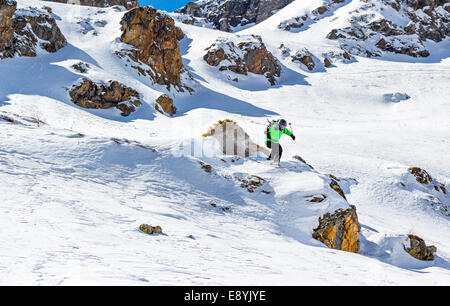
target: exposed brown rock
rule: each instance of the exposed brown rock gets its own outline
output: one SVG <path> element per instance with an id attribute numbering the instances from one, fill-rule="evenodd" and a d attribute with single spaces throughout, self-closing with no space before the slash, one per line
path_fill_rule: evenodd
<path id="1" fill-rule="evenodd" d="M 414 175 L 417 181 L 418 182 L 422 184 L 427 184 L 432 182 L 433 181 L 432 177 L 428 174 L 428 172 L 418 167 L 411 167 L 407 170 L 413 175 Z"/>
<path id="2" fill-rule="evenodd" d="M 198 4 L 194 2 L 190 2 L 184 7 L 176 11 L 176 12 L 190 15 L 196 17 L 202 17 L 216 29 L 229 32 L 233 30 L 234 27 L 243 26 L 253 23 L 259 23 L 272 16 L 274 12 L 284 7 L 294 0 L 213 0 L 209 0 Z"/>
<path id="3" fill-rule="evenodd" d="M 276 59 L 266 48 L 260 36 L 253 35 L 249 36 L 237 36 L 241 41 L 236 43 L 225 38 L 218 39 L 216 43 L 206 49 L 207 53 L 204 55 L 204 59 L 210 66 L 219 66 L 219 70 L 222 71 L 228 70 L 238 74 L 247 75 L 249 72 L 266 76 L 271 85 L 275 85 L 276 81 L 275 77 L 279 77 L 281 74 L 281 67 Z"/>
<path id="4" fill-rule="evenodd" d="M 360 243 L 359 238 L 360 226 L 356 212 L 356 206 L 351 206 L 350 208 L 345 210 L 339 209 L 332 214 L 328 213 L 319 218 L 319 226 L 313 230 L 313 238 L 320 241 L 330 248 L 351 252 L 358 253 L 360 249 Z"/>
<path id="5" fill-rule="evenodd" d="M 72 102 L 83 108 L 92 109 L 109 109 L 107 108 L 115 107 L 121 111 L 121 116 L 127 116 L 134 112 L 136 107 L 141 105 L 140 96 L 138 92 L 115 81 L 111 81 L 107 84 L 97 84 L 88 79 L 85 78 L 80 85 L 74 85 L 70 91 L 70 95 Z"/>
<path id="6" fill-rule="evenodd" d="M 67 41 L 57 25 L 55 20 L 48 12 L 34 8 L 16 10 L 16 2 L 7 0 L 0 0 L 0 58 L 13 57 L 16 55 L 23 56 L 36 56 L 36 49 L 38 41 L 40 42 L 40 47 L 49 52 L 55 52 L 67 45 Z"/>
<path id="7" fill-rule="evenodd" d="M 145 233 L 150 235 L 155 234 L 161 234 L 162 232 L 162 228 L 159 226 L 154 227 L 147 224 L 141 224 L 139 228 L 140 230 L 141 231 Z"/>
<path id="8" fill-rule="evenodd" d="M 15 121 L 15 120 L 5 115 L 0 115 L 0 120 L 3 120 L 10 123 L 14 123 Z"/>
<path id="9" fill-rule="evenodd" d="M 422 260 L 429 261 L 434 259 L 435 257 L 435 253 L 437 252 L 437 248 L 434 246 L 426 246 L 426 245 L 425 241 L 421 238 L 415 235 L 408 235 L 410 245 L 409 247 L 405 246 L 404 247 L 405 251 L 417 259 Z"/>
<path id="10" fill-rule="evenodd" d="M 172 99 L 167 95 L 161 95 L 156 101 L 155 109 L 162 113 L 166 113 L 170 115 L 172 115 L 176 114 L 177 109 L 176 108 L 173 104 L 173 99 Z M 161 112 L 160 108 L 161 106 L 162 110 Z"/>
<path id="11" fill-rule="evenodd" d="M 0 59 L 3 53 L 5 57 L 14 52 L 12 51 L 13 47 L 14 39 L 13 21 L 12 17 L 16 9 L 16 2 L 7 0 L 0 0 Z"/>
<path id="12" fill-rule="evenodd" d="M 427 171 L 418 167 L 410 167 L 409 169 L 408 167 L 408 172 L 414 176 L 417 182 L 418 182 L 424 185 L 432 185 L 432 186 L 436 191 L 441 192 L 445 195 L 447 194 L 447 191 L 444 184 L 439 182 L 435 180 L 429 175 Z"/>
<path id="13" fill-rule="evenodd" d="M 169 90 L 171 85 L 179 89 L 183 89 L 193 90 L 181 84 L 181 75 L 185 70 L 182 63 L 180 48 L 178 41 L 184 37 L 184 33 L 180 29 L 176 27 L 173 19 L 166 14 L 162 14 L 150 7 L 139 7 L 126 12 L 121 22 L 122 30 L 121 41 L 136 47 L 130 51 L 123 50 L 133 61 L 143 63 L 151 69 L 145 71 L 152 79 L 156 83 L 160 85 L 166 85 Z"/>
<path id="14" fill-rule="evenodd" d="M 315 64 L 311 53 L 310 52 L 306 50 L 301 50 L 303 51 L 299 51 L 294 55 L 292 57 L 292 61 L 295 62 L 300 62 L 307 67 L 308 70 L 311 71 L 315 68 Z"/>
<path id="15" fill-rule="evenodd" d="M 334 176 L 330 174 L 329 177 L 331 178 L 330 187 L 335 191 L 342 197 L 346 200 L 345 194 L 344 193 L 341 187 L 338 182 L 340 180 Z"/>
<path id="16" fill-rule="evenodd" d="M 383 14 L 383 6 L 387 5 L 392 7 L 399 12 L 400 15 L 410 20 L 408 24 L 405 25 L 383 18 L 373 21 L 370 18 L 354 17 L 349 27 L 338 29 L 333 29 L 326 37 L 330 39 L 339 39 L 341 48 L 355 55 L 361 55 L 369 57 L 383 55 L 383 51 L 406 55 L 413 57 L 428 57 L 430 53 L 425 43 L 428 39 L 436 42 L 440 42 L 450 36 L 450 14 L 449 16 L 450 6 L 448 0 L 397 0 L 395 1 L 380 1 L 380 13 Z M 374 46 L 369 48 L 367 46 L 370 37 L 379 37 Z M 368 2 L 361 7 L 361 10 L 369 10 L 373 9 L 373 4 Z M 377 47 L 380 51 L 376 50 Z"/>

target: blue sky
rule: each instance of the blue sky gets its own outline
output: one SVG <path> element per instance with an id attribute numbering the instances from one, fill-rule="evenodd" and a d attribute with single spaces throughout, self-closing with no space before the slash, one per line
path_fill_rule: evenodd
<path id="1" fill-rule="evenodd" d="M 141 6 L 150 5 L 158 9 L 166 10 L 167 11 L 171 12 L 181 7 L 190 2 L 196 0 L 139 0 L 139 3 Z"/>

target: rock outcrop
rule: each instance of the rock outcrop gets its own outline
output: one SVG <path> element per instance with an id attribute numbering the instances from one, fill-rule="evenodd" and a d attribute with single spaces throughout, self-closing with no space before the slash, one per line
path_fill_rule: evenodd
<path id="1" fill-rule="evenodd" d="M 432 177 L 427 171 L 419 167 L 410 167 L 405 174 L 401 177 L 400 186 L 406 190 L 414 192 L 416 200 L 426 208 L 430 208 L 447 217 L 450 217 L 450 196 L 446 186 Z"/>
<path id="2" fill-rule="evenodd" d="M 67 41 L 57 25 L 55 20 L 51 14 L 46 11 L 34 8 L 16 9 L 16 2 L 8 0 L 0 0 L 0 58 L 14 57 L 16 54 L 20 56 L 36 56 L 38 46 L 48 52 L 55 52 L 67 45 Z"/>
<path id="3" fill-rule="evenodd" d="M 276 81 L 276 77 L 280 77 L 282 69 L 277 60 L 266 48 L 260 36 L 250 35 L 241 36 L 237 35 L 235 39 L 227 38 L 218 38 L 215 43 L 206 49 L 207 52 L 204 56 L 204 60 L 211 66 L 218 66 L 220 71 L 228 70 L 238 74 L 246 75 L 252 73 L 266 76 L 271 85 L 275 85 Z"/>
<path id="4" fill-rule="evenodd" d="M 89 109 L 108 109 L 114 107 L 120 110 L 122 116 L 128 116 L 137 109 L 135 108 L 142 104 L 140 101 L 140 96 L 138 92 L 116 81 L 109 81 L 108 84 L 98 84 L 88 79 L 84 78 L 81 82 L 82 84 L 74 85 L 70 91 L 70 95 L 72 102 L 81 107 Z"/>
<path id="5" fill-rule="evenodd" d="M 325 13 L 337 8 L 346 0 L 325 0 L 322 5 L 302 15 L 291 18 L 281 22 L 277 27 L 286 31 L 295 32 L 299 32 L 307 28 L 322 18 Z"/>
<path id="6" fill-rule="evenodd" d="M 13 22 L 13 15 L 16 9 L 16 2 L 8 0 L 0 0 L 0 57 L 2 57 L 2 52 L 4 57 L 13 52 L 14 37 Z"/>
<path id="7" fill-rule="evenodd" d="M 382 0 L 377 3 L 369 0 L 351 15 L 350 26 L 338 29 L 333 29 L 326 37 L 332 40 L 338 40 L 342 49 L 352 54 L 370 57 L 383 55 L 384 51 L 416 57 L 426 57 L 431 54 L 425 45 L 426 40 L 431 40 L 435 42 L 440 42 L 450 35 L 450 17 L 448 1 L 444 0 Z"/>
<path id="8" fill-rule="evenodd" d="M 150 235 L 155 234 L 162 234 L 162 228 L 160 226 L 156 226 L 154 227 L 147 224 L 141 224 L 139 228 L 140 232 L 141 230 L 142 232 Z"/>
<path id="9" fill-rule="evenodd" d="M 43 1 L 47 1 L 61 3 L 80 5 L 84 6 L 103 7 L 109 7 L 117 5 L 125 7 L 127 9 L 131 9 L 139 6 L 139 4 L 137 0 L 41 0 Z"/>
<path id="10" fill-rule="evenodd" d="M 358 219 L 355 206 L 352 206 L 348 209 L 344 210 L 340 209 L 332 214 L 328 213 L 319 218 L 319 225 L 313 232 L 313 238 L 320 241 L 330 248 L 351 252 L 358 253 L 360 249 L 359 233 L 361 228 Z"/>
<path id="11" fill-rule="evenodd" d="M 150 77 L 155 84 L 164 85 L 170 90 L 171 85 L 180 91 L 186 90 L 191 91 L 193 90 L 182 83 L 182 76 L 186 71 L 183 65 L 180 50 L 179 42 L 184 36 L 182 30 L 175 26 L 174 20 L 166 14 L 163 14 L 150 7 L 141 7 L 130 10 L 126 13 L 121 21 L 122 30 L 121 41 L 134 47 L 130 50 L 122 50 L 115 53 L 120 57 L 127 57 L 138 64 L 133 67 L 138 70 L 140 74 Z"/>
<path id="12" fill-rule="evenodd" d="M 173 104 L 173 99 L 172 99 L 167 95 L 162 95 L 156 100 L 155 109 L 160 112 L 168 114 L 172 116 L 176 114 L 177 109 L 176 108 Z"/>
<path id="13" fill-rule="evenodd" d="M 224 31 L 231 32 L 237 28 L 243 27 L 249 24 L 256 24 L 265 20 L 274 14 L 274 12 L 284 7 L 294 0 L 205 0 L 207 1 L 191 2 L 184 7 L 176 11 L 177 13 L 186 14 L 195 17 L 202 17 L 216 29 Z"/>
<path id="14" fill-rule="evenodd" d="M 415 258 L 421 260 L 429 261 L 434 260 L 437 249 L 435 246 L 427 246 L 424 240 L 421 238 L 415 235 L 408 235 L 409 245 L 410 246 L 404 246 L 405 251 Z"/>

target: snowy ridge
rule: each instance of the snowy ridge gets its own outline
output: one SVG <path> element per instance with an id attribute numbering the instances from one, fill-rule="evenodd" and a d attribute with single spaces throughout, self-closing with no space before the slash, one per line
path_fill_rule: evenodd
<path id="1" fill-rule="evenodd" d="M 0 171 L 1 216 L 0 284 L 55 285 L 83 284 L 170 285 L 176 284 L 209 285 L 450 285 L 450 227 L 448 214 L 450 182 L 450 131 L 448 98 L 450 59 L 448 37 L 439 42 L 423 42 L 431 55 L 427 58 L 383 53 L 381 57 L 371 58 L 355 53 L 348 59 L 341 41 L 325 38 L 334 29 L 345 29 L 355 10 L 361 8 L 362 1 L 343 1 L 314 20 L 311 14 L 305 27 L 290 31 L 278 26 L 283 22 L 310 13 L 330 1 L 294 1 L 264 21 L 236 33 L 229 33 L 176 21 L 186 36 L 180 42 L 183 65 L 192 76 L 193 93 L 180 93 L 155 84 L 114 52 L 130 47 L 120 42 L 120 22 L 125 12 L 114 8 L 97 8 L 31 0 L 21 0 L 18 4 L 19 13 L 30 7 L 48 6 L 69 44 L 55 53 L 39 52 L 36 57 L 0 58 Z M 237 122 L 257 144 L 264 145 L 267 119 L 285 118 L 296 136 L 296 142 L 284 135 L 281 141 L 284 151 L 280 169 L 268 166 L 262 153 L 243 158 L 223 155 L 213 137 L 201 137 L 210 125 L 226 118 Z M 235 82 L 233 73 L 209 66 L 204 59 L 205 51 L 220 38 L 237 43 L 256 34 L 281 64 L 282 73 L 273 87 L 263 75 L 249 74 Z M 113 79 L 139 92 L 143 105 L 124 119 L 116 109 L 84 109 L 72 103 L 67 90 L 85 77 L 104 85 Z M 311 236 L 322 215 L 355 205 L 361 225 L 359 254 L 329 249 Z M 416 234 L 438 249 L 434 261 L 418 261 L 404 251 L 407 234 Z M 166 93 L 173 99 L 178 111 L 174 118 L 155 112 L 155 99 Z M 419 184 L 407 169 L 418 166 L 426 170 L 434 179 L 432 186 Z M 148 236 L 138 230 L 142 223 L 162 226 L 163 234 Z M 316 66 L 311 70 L 301 60 L 304 54 L 311 56 Z M 329 185 L 337 178 L 346 200 Z M 314 169 L 296 159 L 294 154 L 303 157 Z M 327 68 L 324 61 L 327 57 L 332 63 Z"/>

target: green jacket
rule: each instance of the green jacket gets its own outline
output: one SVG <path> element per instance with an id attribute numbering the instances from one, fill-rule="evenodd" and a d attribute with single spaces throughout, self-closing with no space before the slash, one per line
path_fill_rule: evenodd
<path id="1" fill-rule="evenodd" d="M 279 141 L 282 135 L 285 134 L 289 136 L 293 135 L 293 133 L 286 128 L 284 130 L 280 130 L 278 126 L 278 124 L 275 124 L 269 127 L 269 133 L 268 133 L 266 141 L 270 141 L 275 143 L 279 143 Z"/>

